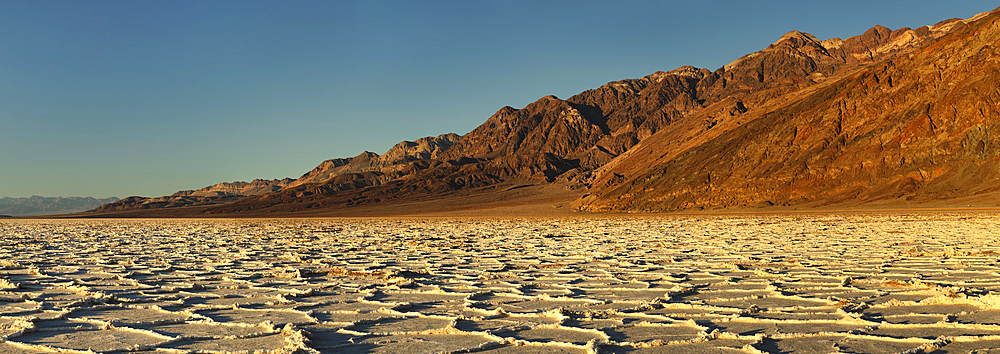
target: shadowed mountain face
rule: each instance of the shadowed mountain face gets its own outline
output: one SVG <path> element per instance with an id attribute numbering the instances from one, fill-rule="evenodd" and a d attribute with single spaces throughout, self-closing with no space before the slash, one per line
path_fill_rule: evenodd
<path id="1" fill-rule="evenodd" d="M 915 29 L 875 27 L 858 36 L 820 40 L 804 32 L 790 31 L 765 49 L 744 56 L 713 72 L 688 66 L 635 79 L 612 82 L 563 100 L 549 95 L 521 109 L 504 107 L 467 135 L 448 134 L 399 143 L 383 155 L 367 152 L 352 158 L 327 160 L 298 179 L 228 183 L 154 199 L 132 197 L 117 203 L 117 210 L 205 205 L 203 215 L 257 212 L 291 212 L 448 197 L 457 191 L 504 185 L 559 185 L 584 195 L 574 206 L 591 211 L 643 211 L 795 205 L 814 206 L 887 200 L 917 201 L 955 197 L 997 190 L 993 130 L 997 105 L 996 14 L 984 13 L 967 20 L 954 19 Z"/>

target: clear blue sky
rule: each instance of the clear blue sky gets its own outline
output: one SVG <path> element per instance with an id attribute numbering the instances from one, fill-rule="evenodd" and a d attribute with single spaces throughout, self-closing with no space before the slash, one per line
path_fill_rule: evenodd
<path id="1" fill-rule="evenodd" d="M 954 17 L 965 18 L 997 7 L 993 1 L 708 1 L 164 1 L 0 1 L 0 196 L 158 196 L 226 181 L 298 177 L 326 159 L 353 156 L 366 150 L 383 153 L 396 142 L 451 132 L 466 134 L 504 105 L 520 108 L 550 93 L 563 98 L 612 81 L 690 65 L 714 70 L 742 55 L 762 49 L 790 30 L 809 32 L 821 39 L 856 35 L 877 24 L 891 28 L 923 26 Z"/>

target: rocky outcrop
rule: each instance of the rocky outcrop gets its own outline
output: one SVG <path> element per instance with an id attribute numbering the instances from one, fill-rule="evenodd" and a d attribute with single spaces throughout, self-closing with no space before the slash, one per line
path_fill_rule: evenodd
<path id="1" fill-rule="evenodd" d="M 391 148 L 384 154 L 376 159 L 384 166 L 388 166 L 417 160 L 432 159 L 437 159 L 457 141 L 459 140 L 460 136 L 454 133 L 439 135 L 440 136 L 420 138 L 415 141 L 405 141 L 398 143 Z"/>
<path id="2" fill-rule="evenodd" d="M 299 178 L 289 183 L 285 188 L 294 188 L 306 184 L 322 183 L 336 176 L 353 173 L 380 172 L 391 172 L 401 169 L 405 169 L 406 164 L 413 161 L 438 158 L 442 153 L 450 148 L 460 137 L 454 133 L 450 133 L 437 136 L 418 139 L 414 141 L 405 141 L 398 143 L 388 150 L 385 154 L 381 155 L 366 151 L 359 155 L 352 158 L 339 158 L 325 161 L 311 171 L 303 175 Z"/>
<path id="3" fill-rule="evenodd" d="M 651 135 L 680 117 L 701 106 L 697 99 L 696 84 L 711 73 L 707 70 L 686 66 L 667 72 L 658 72 L 639 79 L 624 80 L 606 84 L 596 89 L 585 91 L 570 98 L 569 102 L 598 108 L 602 115 L 609 134 L 596 143 L 594 149 L 606 152 L 610 156 L 616 156 L 626 151 L 639 141 Z M 600 164 L 607 162 L 598 160 Z"/>
<path id="4" fill-rule="evenodd" d="M 757 107 L 775 99 L 838 75 L 843 72 L 915 50 L 946 34 L 952 29 L 964 26 L 966 20 L 952 19 L 933 26 L 925 26 L 914 30 L 906 27 L 894 30 L 881 26 L 875 26 L 862 34 L 845 39 L 835 38 L 821 41 L 810 34 L 797 31 L 788 32 L 764 50 L 746 55 L 726 65 L 699 83 L 698 98 L 710 104 L 729 97 L 737 97 L 749 107 Z"/>
<path id="5" fill-rule="evenodd" d="M 171 195 L 171 197 L 198 197 L 243 196 L 251 196 L 260 195 L 280 190 L 294 181 L 290 178 L 269 180 L 257 179 L 250 182 L 236 181 L 238 182 L 225 182 L 196 190 L 180 191 Z"/>
<path id="6" fill-rule="evenodd" d="M 571 169 L 580 167 L 580 158 L 590 148 L 607 135 L 607 127 L 600 111 L 590 106 L 577 104 L 559 99 L 554 96 L 546 96 L 520 110 L 505 106 L 484 123 L 458 140 L 453 147 L 441 157 L 445 160 L 449 160 L 456 164 L 472 163 L 485 172 L 500 178 L 517 178 L 549 180 Z"/>

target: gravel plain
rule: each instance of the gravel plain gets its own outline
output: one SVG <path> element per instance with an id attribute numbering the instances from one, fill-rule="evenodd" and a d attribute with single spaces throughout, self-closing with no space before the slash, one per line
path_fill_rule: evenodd
<path id="1" fill-rule="evenodd" d="M 152 353 L 523 353 L 1000 353 L 1000 216 L 990 213 L 905 213 L 488 219 L 24 220 L 0 220 L 0 353 Z"/>

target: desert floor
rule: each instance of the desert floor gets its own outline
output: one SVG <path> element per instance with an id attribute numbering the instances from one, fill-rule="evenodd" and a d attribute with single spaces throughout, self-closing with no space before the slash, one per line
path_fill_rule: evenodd
<path id="1" fill-rule="evenodd" d="M 159 352 L 182 353 L 315 352 L 640 353 L 912 353 L 1000 352 L 1000 215 L 993 213 L 901 213 L 555 218 L 502 218 L 249 220 L 0 220 L 0 353 L 59 352 Z"/>

